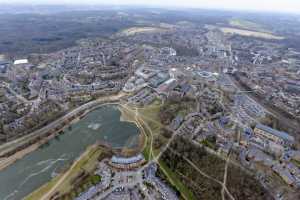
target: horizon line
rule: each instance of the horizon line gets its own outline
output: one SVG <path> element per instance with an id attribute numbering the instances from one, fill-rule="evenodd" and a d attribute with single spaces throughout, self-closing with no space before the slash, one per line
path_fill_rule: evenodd
<path id="1" fill-rule="evenodd" d="M 300 16 L 300 12 L 296 11 L 289 11 L 269 10 L 257 9 L 235 8 L 231 8 L 209 7 L 200 7 L 202 6 L 193 7 L 184 5 L 182 6 L 177 5 L 177 6 L 158 5 L 138 4 L 123 4 L 101 3 L 73 3 L 69 4 L 65 3 L 42 3 L 36 2 L 30 3 L 22 2 L 20 3 L 12 2 L 1 3 L 0 1 L 0 5 L 9 6 L 19 6 L 17 7 L 26 6 L 61 6 L 78 7 L 82 6 L 87 7 L 94 6 L 98 6 L 99 8 L 95 8 L 94 10 L 99 9 L 102 5 L 104 7 L 110 6 L 114 6 L 110 9 L 113 10 L 117 8 L 121 9 L 122 7 L 131 8 L 129 7 L 136 8 L 161 9 L 172 10 L 188 10 L 186 9 L 195 10 L 206 10 L 217 11 L 238 12 L 254 13 L 269 14 L 284 14 Z"/>

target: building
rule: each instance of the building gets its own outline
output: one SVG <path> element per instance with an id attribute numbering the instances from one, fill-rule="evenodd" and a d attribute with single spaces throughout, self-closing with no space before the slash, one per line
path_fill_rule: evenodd
<path id="1" fill-rule="evenodd" d="M 28 64 L 28 60 L 26 59 L 19 59 L 21 60 L 16 60 L 14 61 L 14 65 L 24 64 Z"/>
<path id="2" fill-rule="evenodd" d="M 139 155 L 131 157 L 128 158 L 124 157 L 113 156 L 111 160 L 112 163 L 123 164 L 132 164 L 130 163 L 138 162 L 140 160 L 144 159 L 142 155 L 140 153 Z"/>
<path id="3" fill-rule="evenodd" d="M 157 74 L 157 70 L 155 70 L 148 68 L 142 67 L 138 69 L 137 69 L 135 73 L 138 77 L 142 77 L 143 79 L 147 80 L 152 77 L 156 75 Z"/>
<path id="4" fill-rule="evenodd" d="M 172 120 L 171 125 L 170 123 L 170 128 L 173 130 L 177 130 L 182 123 L 184 119 L 181 115 L 177 115 L 179 116 L 176 116 L 176 118 Z"/>
<path id="5" fill-rule="evenodd" d="M 289 169 L 284 168 L 279 164 L 277 164 L 272 167 L 273 171 L 279 175 L 288 185 L 293 185 L 295 182 L 296 181 L 294 177 L 288 170 Z"/>
<path id="6" fill-rule="evenodd" d="M 285 86 L 285 90 L 288 92 L 295 93 L 296 94 L 300 94 L 300 85 L 290 84 L 286 84 Z"/>
<path id="7" fill-rule="evenodd" d="M 282 131 L 279 131 L 267 126 L 261 124 L 257 124 L 254 130 L 254 135 L 263 139 L 269 140 L 275 143 L 280 144 L 290 144 L 294 143 L 295 140 L 294 137 L 293 137 L 286 133 Z"/>
<path id="8" fill-rule="evenodd" d="M 158 87 L 157 92 L 160 94 L 166 94 L 170 91 L 174 89 L 177 85 L 178 84 L 176 79 L 171 78 L 171 79 L 168 80 L 163 83 Z"/>
<path id="9" fill-rule="evenodd" d="M 109 164 L 113 167 L 119 169 L 125 169 L 127 170 L 139 167 L 145 163 L 146 161 L 143 156 L 142 154 L 138 154 L 138 155 L 130 157 L 125 157 L 113 156 L 110 161 Z"/>
<path id="10" fill-rule="evenodd" d="M 267 146 L 267 151 L 268 151 L 274 154 L 274 155 L 281 156 L 284 152 L 284 147 L 281 145 L 273 142 L 269 142 Z"/>
<path id="11" fill-rule="evenodd" d="M 300 162 L 300 150 L 296 150 L 298 151 L 292 151 L 288 152 L 290 153 L 290 156 L 292 159 Z"/>
<path id="12" fill-rule="evenodd" d="M 0 73 L 6 73 L 7 68 L 10 63 L 5 61 L 0 61 Z"/>
<path id="13" fill-rule="evenodd" d="M 176 50 L 172 48 L 168 47 L 164 47 L 160 49 L 160 54 L 167 56 L 176 56 L 177 54 Z"/>
<path id="14" fill-rule="evenodd" d="M 170 75 L 168 73 L 160 72 L 158 73 L 154 76 L 149 79 L 149 81 L 148 81 L 150 86 L 154 88 L 156 88 L 161 84 L 166 81 L 170 78 Z"/>

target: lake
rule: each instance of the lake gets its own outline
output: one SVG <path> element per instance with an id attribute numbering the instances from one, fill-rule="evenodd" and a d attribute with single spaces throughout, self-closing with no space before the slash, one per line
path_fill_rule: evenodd
<path id="1" fill-rule="evenodd" d="M 98 140 L 107 142 L 115 148 L 120 148 L 125 147 L 134 148 L 138 146 L 140 133 L 138 127 L 133 123 L 121 121 L 120 120 L 121 113 L 117 106 L 103 106 L 89 113 L 79 121 L 71 125 L 71 128 L 66 128 L 63 135 L 60 136 L 49 141 L 49 144 L 32 152 L 0 172 L 0 200 L 17 200 L 21 199 L 50 180 L 58 172 L 65 166 L 69 164 L 82 154 L 87 147 L 93 144 Z"/>

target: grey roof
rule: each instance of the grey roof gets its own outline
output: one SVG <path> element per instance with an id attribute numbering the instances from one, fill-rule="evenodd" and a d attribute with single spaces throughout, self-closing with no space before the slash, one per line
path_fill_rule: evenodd
<path id="1" fill-rule="evenodd" d="M 188 84 L 183 84 L 181 87 L 182 92 L 186 92 L 185 93 L 189 91 L 192 87 Z"/>
<path id="2" fill-rule="evenodd" d="M 6 65 L 11 63 L 7 61 L 0 61 L 0 65 Z"/>
<path id="3" fill-rule="evenodd" d="M 291 141 L 293 142 L 295 140 L 293 136 L 291 136 L 285 132 L 276 130 L 268 126 L 263 125 L 261 124 L 257 124 L 256 127 L 257 128 L 265 131 L 272 134 L 285 140 Z"/>
<path id="4" fill-rule="evenodd" d="M 138 155 L 131 157 L 127 158 L 125 157 L 121 157 L 113 156 L 111 159 L 112 163 L 125 164 L 131 164 L 139 161 L 144 159 L 143 155 L 142 154 L 138 154 Z"/>

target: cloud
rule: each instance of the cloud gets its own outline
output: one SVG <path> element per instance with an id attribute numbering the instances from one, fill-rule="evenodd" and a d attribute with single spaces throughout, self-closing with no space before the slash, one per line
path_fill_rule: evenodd
<path id="1" fill-rule="evenodd" d="M 296 12 L 300 13 L 300 0 L 109 0 L 111 1 L 103 0 L 84 0 L 86 1 L 78 0 L 0 0 L 0 3 L 19 3 L 50 4 L 102 4 L 125 5 L 141 5 L 160 6 L 171 7 L 169 6 L 200 8 L 214 8 L 218 9 L 251 10 L 270 11 L 289 12 Z"/>

